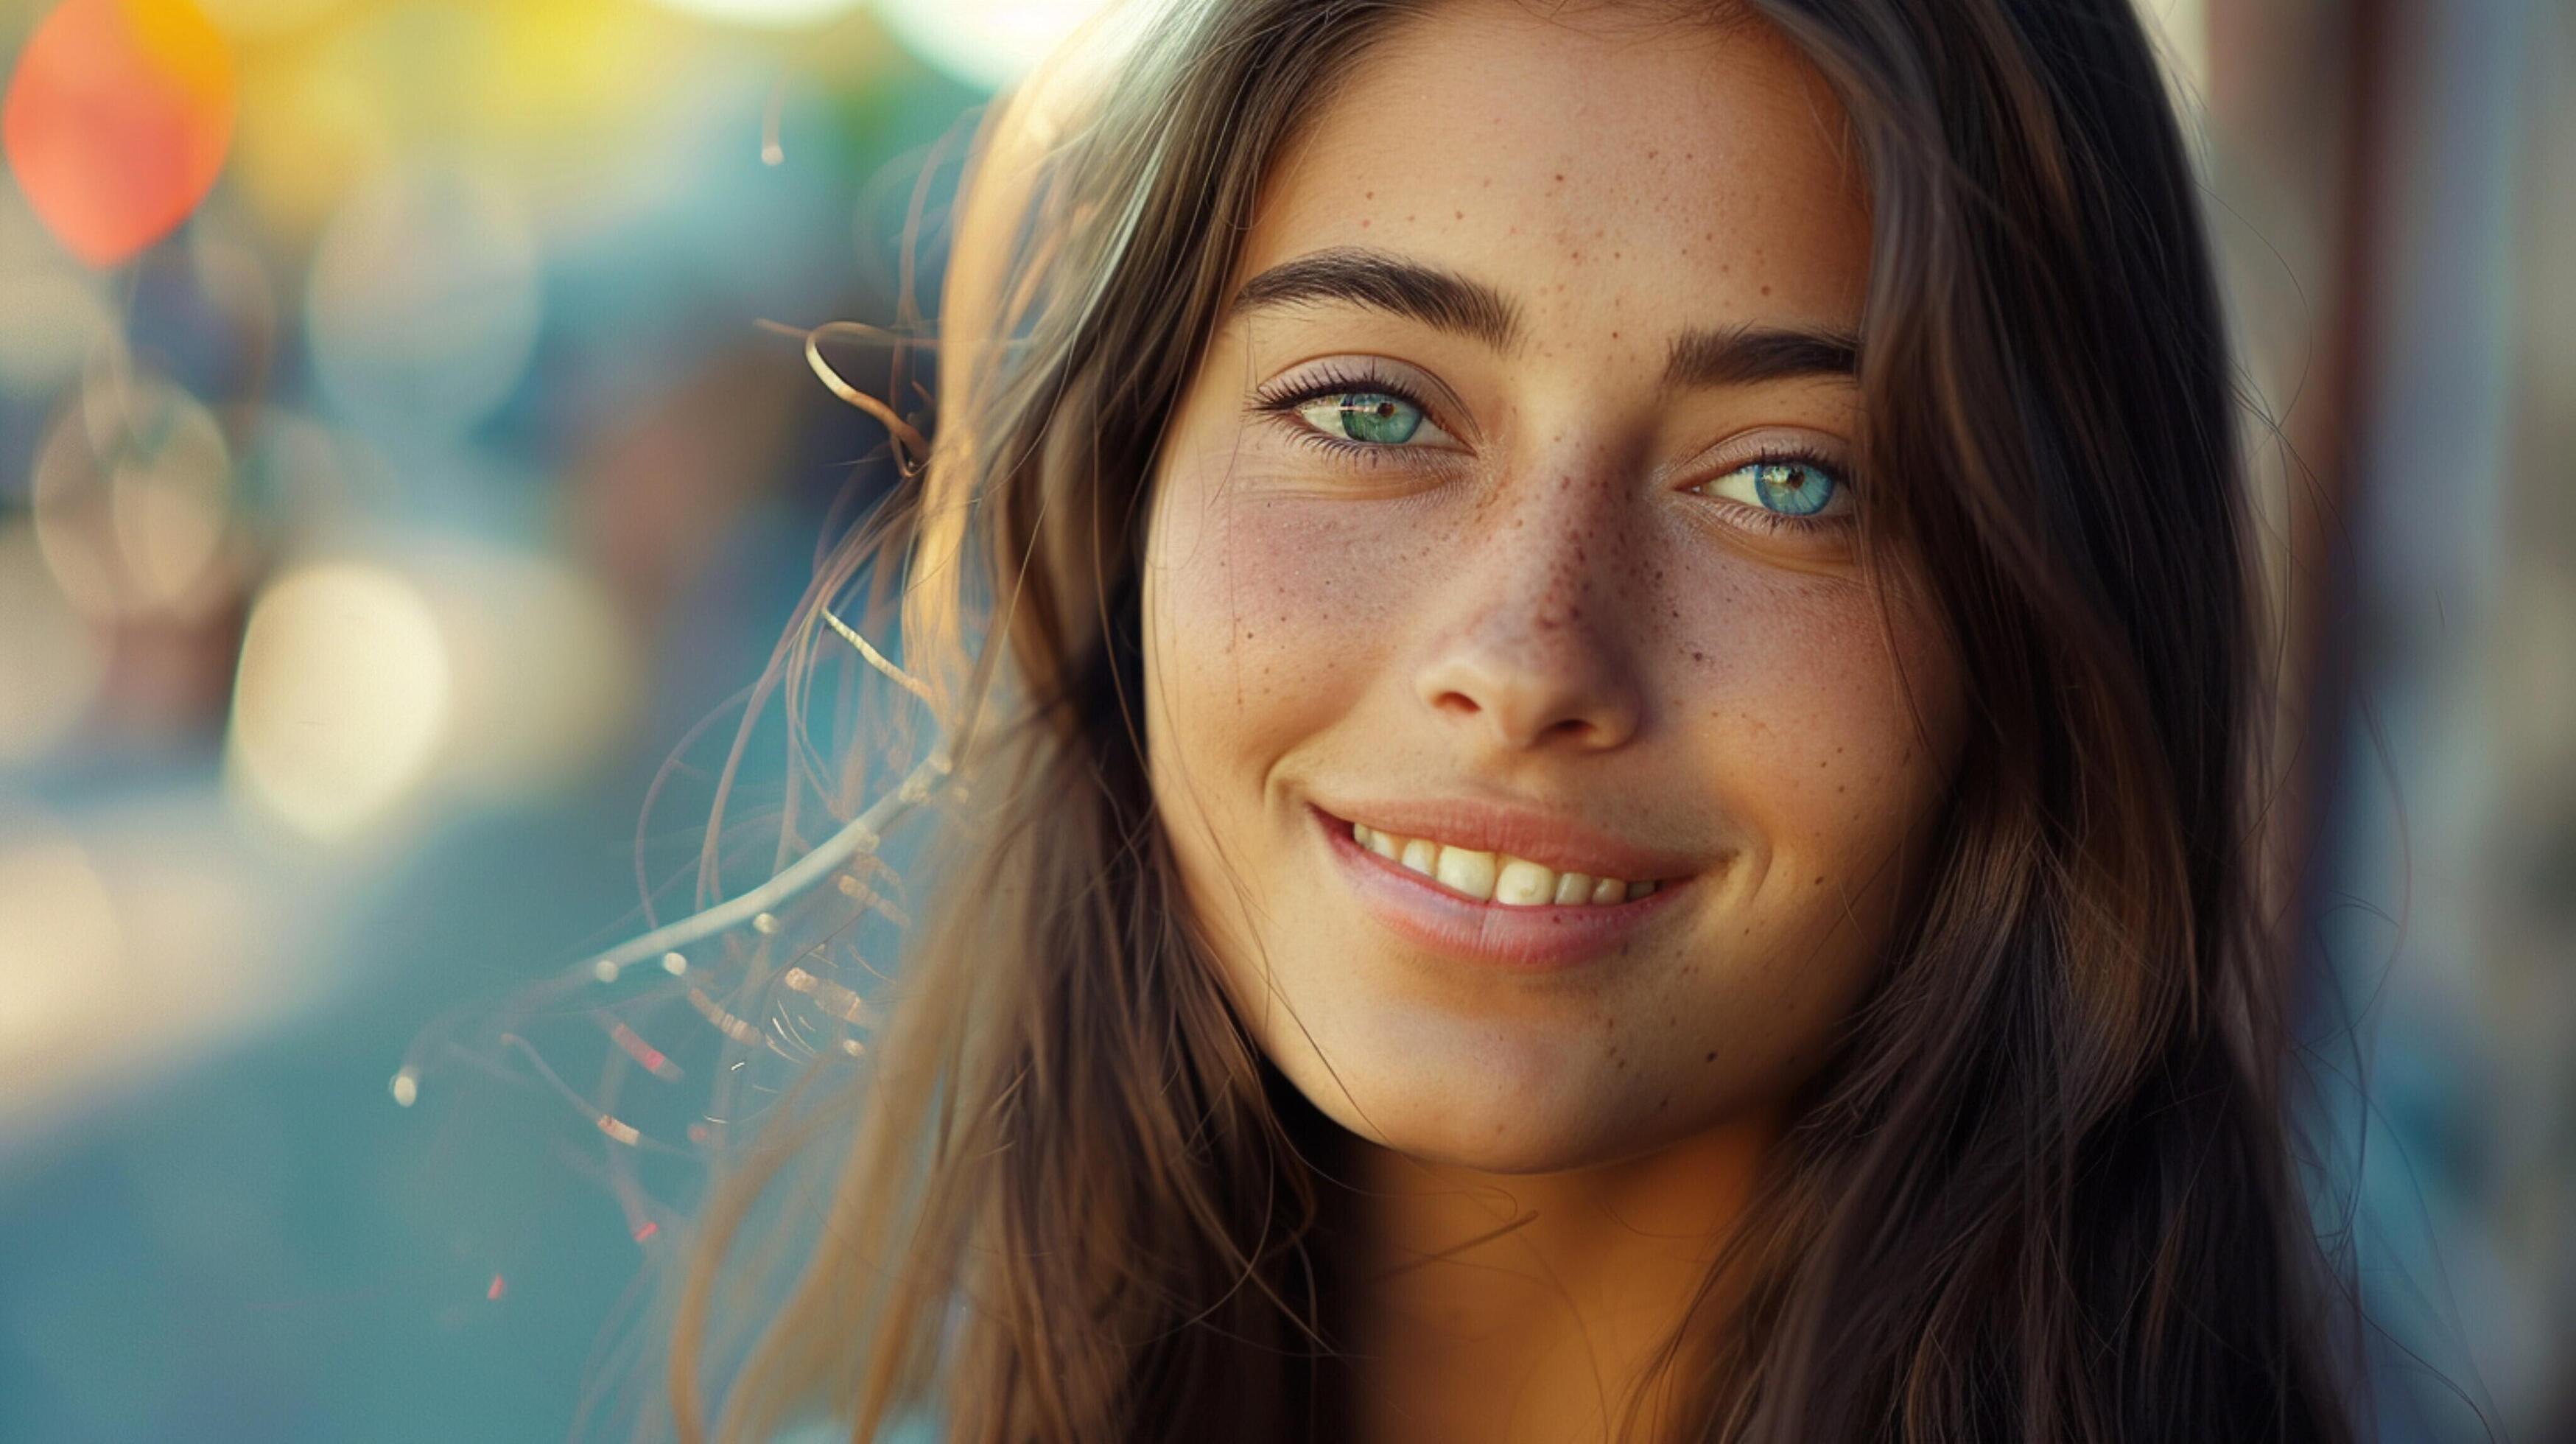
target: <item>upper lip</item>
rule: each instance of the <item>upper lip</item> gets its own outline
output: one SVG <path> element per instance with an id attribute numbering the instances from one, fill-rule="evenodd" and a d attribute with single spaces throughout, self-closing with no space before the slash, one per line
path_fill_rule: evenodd
<path id="1" fill-rule="evenodd" d="M 1701 862 L 1684 854 L 1636 844 L 1560 813 L 1527 806 L 1475 798 L 1384 798 L 1317 800 L 1318 808 L 1339 820 L 1364 824 L 1401 838 L 1421 838 L 1444 845 L 1507 854 L 1562 872 L 1637 881 L 1671 880 L 1700 870 Z"/>

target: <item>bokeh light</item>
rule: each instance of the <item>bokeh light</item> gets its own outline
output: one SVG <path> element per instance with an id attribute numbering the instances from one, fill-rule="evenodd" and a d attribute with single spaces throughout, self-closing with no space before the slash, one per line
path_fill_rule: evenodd
<path id="1" fill-rule="evenodd" d="M 34 30 L 20 54 L 0 116 L 0 146 L 33 208 L 68 250 L 95 267 L 119 263 L 175 228 L 207 194 L 220 170 L 234 124 L 235 78 L 231 52 L 220 34 L 188 0 L 63 0 Z"/>
<path id="2" fill-rule="evenodd" d="M 524 801 L 583 776 L 585 762 L 621 734 L 630 719 L 639 663 L 636 643 L 611 600 L 597 584 L 562 562 L 533 554 L 448 546 L 423 557 L 419 569 L 450 660 L 451 716 L 438 779 L 482 796 Z"/>
<path id="3" fill-rule="evenodd" d="M 202 404 L 159 377 L 110 374 L 85 387 L 79 405 L 61 409 L 37 454 L 31 490 L 34 524 L 43 555 L 66 594 L 95 616 L 185 610 L 199 597 L 222 547 L 228 518 L 230 458 L 222 428 Z"/>
<path id="4" fill-rule="evenodd" d="M 859 8 L 865 0 L 655 0 L 664 7 L 676 12 L 718 20 L 763 26 L 788 27 L 807 25 L 826 20 Z"/>
<path id="5" fill-rule="evenodd" d="M 537 247 L 518 202 L 498 185 L 459 168 L 424 167 L 393 172 L 360 189 L 333 218 L 317 249 L 309 283 L 306 320 L 317 379 L 324 393 L 352 418 L 379 432 L 436 435 L 460 434 L 490 414 L 516 388 L 533 352 L 541 319 Z"/>
<path id="6" fill-rule="evenodd" d="M 237 39 L 262 39 L 290 34 L 315 24 L 343 5 L 346 0 L 197 0 L 202 10 L 217 27 Z"/>
<path id="7" fill-rule="evenodd" d="M 20 803 L 0 803 L 0 1148 L 21 1142 L 59 1119 L 66 1098 L 147 1086 L 249 1023 L 275 1019 L 327 997 L 302 970 L 306 954 L 273 940 L 279 883 L 244 856 L 212 798 L 201 792 L 94 802 L 76 816 Z"/>
<path id="8" fill-rule="evenodd" d="M 410 580 L 382 564 L 351 561 L 320 563 L 284 575 L 259 595 L 241 645 L 226 761 L 234 795 L 250 807 L 317 841 L 349 837 L 407 802 L 428 773 L 450 721 L 452 681 L 448 654 L 431 607 Z"/>
<path id="9" fill-rule="evenodd" d="M 43 817 L 23 814 L 0 817 L 0 1095 L 31 1091 L 63 1068 L 62 1052 L 118 1009 L 131 981 L 125 977 L 123 938 L 108 884 L 93 860 L 62 827 Z"/>
<path id="10" fill-rule="evenodd" d="M 263 48 L 246 58 L 252 71 L 243 88 L 234 153 L 229 163 L 226 191 L 243 197 L 271 229 L 307 243 L 357 185 L 384 169 L 400 151 L 401 141 L 388 110 L 395 103 L 396 45 L 362 43 L 370 38 L 362 28 L 326 33 L 283 54 Z"/>
<path id="11" fill-rule="evenodd" d="M 877 0 L 877 11 L 891 31 L 923 58 L 972 85 L 994 89 L 1014 82 L 1080 24 L 1101 9 L 1102 0 Z"/>
<path id="12" fill-rule="evenodd" d="M 228 751 L 238 801 L 311 840 L 340 840 L 377 832 L 431 793 L 452 802 L 474 796 L 524 804 L 583 776 L 587 761 L 620 736 L 631 720 L 640 659 L 631 630 L 600 586 L 560 560 L 447 538 L 391 556 L 323 561 L 290 571 L 258 596 L 243 641 Z"/>

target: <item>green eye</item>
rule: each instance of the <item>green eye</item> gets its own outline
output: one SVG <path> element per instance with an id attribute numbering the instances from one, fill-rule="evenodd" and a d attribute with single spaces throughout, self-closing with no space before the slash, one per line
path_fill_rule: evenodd
<path id="1" fill-rule="evenodd" d="M 1317 396 L 1296 407 L 1299 417 L 1329 437 L 1376 445 L 1398 445 L 1412 438 L 1424 423 L 1422 408 L 1401 397 L 1382 392 L 1351 391 Z"/>

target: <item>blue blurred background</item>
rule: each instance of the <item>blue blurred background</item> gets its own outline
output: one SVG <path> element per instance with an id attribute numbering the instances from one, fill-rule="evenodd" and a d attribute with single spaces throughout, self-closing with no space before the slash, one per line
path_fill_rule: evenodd
<path id="1" fill-rule="evenodd" d="M 468 1107 L 398 1107 L 387 1078 L 432 1018 L 508 995 L 625 936 L 695 853 L 721 743 L 825 543 L 889 477 L 882 429 L 818 384 L 795 333 L 828 320 L 892 321 L 916 182 L 927 307 L 961 122 L 1088 10 L 1080 0 L 1 0 L 0 190 L 0 1440 L 490 1440 L 562 1438 L 638 1273 L 669 1240 L 600 1177 L 606 1138 L 542 1089 L 461 1085 Z M 2317 1101 L 2319 1213 L 2350 1252 L 2382 1336 L 2373 1373 L 2386 1438 L 2576 1440 L 2576 558 L 2576 18 L 2554 0 L 2142 0 L 2189 118 L 2240 327 L 2283 674 L 2278 898 L 2303 939 L 2294 982 Z"/>

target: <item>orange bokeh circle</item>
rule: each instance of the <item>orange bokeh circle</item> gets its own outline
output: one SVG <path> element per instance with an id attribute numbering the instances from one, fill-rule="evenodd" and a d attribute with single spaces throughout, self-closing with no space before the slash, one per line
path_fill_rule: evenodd
<path id="1" fill-rule="evenodd" d="M 118 264 L 171 231 L 204 199 L 220 171 L 233 129 L 237 86 L 229 48 L 211 22 L 187 0 L 64 0 L 30 34 L 0 108 L 0 150 L 35 213 L 68 250 L 93 267 Z"/>

